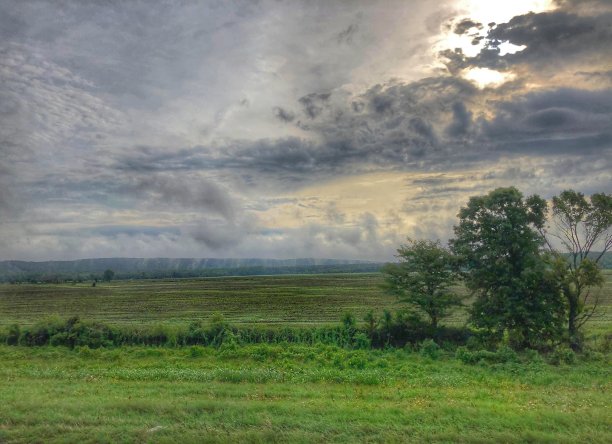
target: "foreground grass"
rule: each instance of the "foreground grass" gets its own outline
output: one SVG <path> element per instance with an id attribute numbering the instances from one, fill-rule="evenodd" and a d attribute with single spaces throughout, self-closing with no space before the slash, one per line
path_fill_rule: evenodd
<path id="1" fill-rule="evenodd" d="M 158 348 L 84 349 L 0 347 L 0 441 L 27 442 L 346 442 L 603 442 L 612 442 L 609 394 L 612 374 L 608 362 L 583 362 L 570 366 L 551 366 L 541 362 L 467 366 L 448 356 L 435 362 L 403 350 L 377 351 L 348 351 L 329 346 L 279 346 L 260 345 L 216 349 L 199 347 L 174 349 Z"/>

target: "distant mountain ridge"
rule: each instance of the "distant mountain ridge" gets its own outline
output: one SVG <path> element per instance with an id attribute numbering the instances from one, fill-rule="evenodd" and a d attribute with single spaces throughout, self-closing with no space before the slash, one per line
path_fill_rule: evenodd
<path id="1" fill-rule="evenodd" d="M 0 261 L 0 282 L 42 281 L 49 282 L 59 282 L 69 280 L 100 279 L 105 270 L 109 269 L 113 271 L 117 279 L 140 278 L 159 278 L 204 277 L 239 275 L 338 273 L 371 272 L 379 271 L 383 263 L 365 260 L 298 258 L 297 259 L 227 258 L 92 258 L 86 259 L 59 261 L 24 261 L 14 260 Z M 612 269 L 612 253 L 607 252 L 599 263 L 603 269 Z"/>
<path id="2" fill-rule="evenodd" d="M 209 270 L 215 270 L 252 269 L 260 272 L 295 268 L 301 270 L 353 265 L 362 266 L 377 265 L 377 262 L 360 260 L 328 259 L 303 258 L 291 259 L 272 259 L 250 258 L 245 259 L 229 258 L 94 258 L 77 260 L 57 261 L 43 261 L 39 262 L 11 260 L 5 261 L 0 261 L 0 278 L 6 279 L 11 277 L 26 276 L 61 275 L 65 276 L 88 275 L 99 275 L 108 269 L 113 270 L 117 276 L 135 276 L 139 274 L 152 275 L 171 275 L 174 271 L 174 275 L 196 275 L 198 271 Z"/>

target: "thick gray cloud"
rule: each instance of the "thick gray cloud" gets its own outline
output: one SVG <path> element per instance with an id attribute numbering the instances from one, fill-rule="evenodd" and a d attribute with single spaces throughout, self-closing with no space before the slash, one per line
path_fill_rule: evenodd
<path id="1" fill-rule="evenodd" d="M 598 2 L 561 2 L 561 9 L 538 13 L 529 13 L 515 17 L 506 23 L 493 24 L 484 37 L 486 45 L 479 54 L 473 57 L 465 56 L 461 50 L 447 49 L 441 54 L 448 60 L 447 65 L 450 71 L 454 73 L 461 69 L 473 66 L 506 70 L 517 64 L 527 64 L 547 72 L 562 71 L 566 65 L 601 65 L 606 66 L 612 55 L 610 43 L 612 39 L 612 3 L 603 1 Z M 467 34 L 475 27 L 481 25 L 466 18 L 455 26 L 455 32 L 459 34 Z M 501 54 L 500 45 L 506 43 L 524 48 L 515 52 Z"/>
<path id="2" fill-rule="evenodd" d="M 545 154 L 559 155 L 567 153 L 585 154 L 599 152 L 603 155 L 612 149 L 612 90 L 592 91 L 562 88 L 552 91 L 536 92 L 516 97 L 511 101 L 500 102 L 496 106 L 495 118 L 481 121 L 483 135 L 502 150 L 530 150 Z"/>
<path id="3" fill-rule="evenodd" d="M 222 216 L 227 220 L 232 220 L 235 215 L 235 204 L 228 194 L 217 185 L 210 181 L 184 175 L 180 176 L 168 174 L 158 174 L 135 178 L 122 185 L 116 190 L 118 194 L 131 196 L 136 199 L 144 199 L 151 207 L 158 208 L 176 207 L 186 209 L 192 208 L 204 211 L 208 213 L 212 212 Z"/>
<path id="4" fill-rule="evenodd" d="M 35 1 L 0 1 L 0 259 L 36 259 L 102 256 L 223 256 L 389 258 L 404 235 L 447 238 L 461 200 L 499 185 L 521 184 L 548 197 L 569 184 L 587 192 L 609 189 L 610 150 L 612 146 L 611 13 L 608 1 L 559 1 L 556 10 L 522 14 L 494 26 L 457 13 L 458 2 L 399 1 L 322 2 L 183 2 L 179 3 Z M 376 208 L 372 196 L 338 197 L 337 182 L 358 181 L 371 174 L 406 174 L 408 200 L 392 210 Z M 474 67 L 497 69 L 517 76 L 513 81 L 482 88 L 463 76 Z M 441 59 L 438 51 L 447 35 L 466 36 L 476 45 L 487 42 L 480 54 L 470 57 L 450 46 Z M 524 50 L 505 54 L 500 50 L 505 44 L 524 45 Z M 299 194 L 316 187 L 318 195 Z"/>
<path id="5" fill-rule="evenodd" d="M 462 102 L 477 94 L 477 89 L 468 81 L 446 76 L 425 79 L 407 84 L 376 85 L 360 95 L 347 100 L 343 97 L 336 99 L 331 93 L 313 93 L 298 99 L 303 108 L 300 117 L 295 116 L 295 125 L 314 138 L 283 138 L 233 141 L 222 146 L 196 147 L 171 152 L 143 147 L 117 158 L 116 168 L 128 171 L 146 171 L 234 169 L 247 169 L 269 174 L 279 174 L 288 181 L 308 181 L 317 176 L 355 171 L 359 166 L 374 165 L 384 168 L 404 168 L 421 161 L 434 162 L 447 155 L 439 134 L 448 126 L 448 132 L 454 137 L 464 136 L 470 127 L 471 115 Z"/>

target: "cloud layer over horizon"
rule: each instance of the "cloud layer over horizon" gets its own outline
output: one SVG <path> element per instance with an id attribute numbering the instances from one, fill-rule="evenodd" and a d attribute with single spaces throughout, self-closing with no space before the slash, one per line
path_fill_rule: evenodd
<path id="1" fill-rule="evenodd" d="M 527 0 L 496 4 L 482 0 L 409 1 L 317 2 L 193 2 L 153 4 L 149 2 L 0 1 L 0 259 L 40 260 L 97 257 L 251 257 L 274 258 L 316 257 L 389 260 L 405 237 L 449 239 L 458 209 L 472 196 L 500 186 L 515 185 L 525 193 L 549 197 L 568 187 L 587 193 L 612 191 L 612 6 L 607 0 Z"/>

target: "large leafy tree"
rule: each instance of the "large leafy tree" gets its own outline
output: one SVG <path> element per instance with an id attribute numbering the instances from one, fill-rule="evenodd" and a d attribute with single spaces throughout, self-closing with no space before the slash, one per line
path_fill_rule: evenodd
<path id="1" fill-rule="evenodd" d="M 461 305 L 461 298 L 451 290 L 451 286 L 457 282 L 459 275 L 453 255 L 438 242 L 408 239 L 407 244 L 403 245 L 397 250 L 399 263 L 385 265 L 382 270 L 386 279 L 386 287 L 389 292 L 398 296 L 401 301 L 406 302 L 426 314 L 429 318 L 432 328 L 437 328 L 439 321 L 450 313 L 451 308 Z"/>
<path id="2" fill-rule="evenodd" d="M 525 199 L 515 187 L 497 189 L 486 195 L 469 198 L 468 205 L 459 211 L 459 224 L 454 227 L 456 238 L 451 241 L 452 250 L 461 258 L 465 273 L 466 284 L 476 298 L 471 310 L 471 321 L 475 326 L 486 329 L 495 337 L 500 338 L 506 330 L 516 347 L 533 347 L 546 340 L 557 339 L 562 332 L 565 308 L 552 267 L 540 250 L 544 241 L 538 230 L 545 226 L 547 202 L 536 195 Z"/>
<path id="3" fill-rule="evenodd" d="M 602 285 L 604 281 L 599 265 L 606 252 L 612 248 L 612 195 L 603 193 L 594 194 L 588 199 L 581 193 L 571 190 L 566 190 L 552 198 L 552 211 L 551 226 L 539 230 L 547 239 L 547 244 L 558 257 L 558 277 L 568 307 L 567 318 L 568 335 L 573 348 L 580 348 L 580 330 L 586 321 L 591 318 L 596 311 L 599 302 L 598 293 L 592 291 L 594 287 Z M 563 257 L 560 253 L 564 253 L 569 257 Z"/>

